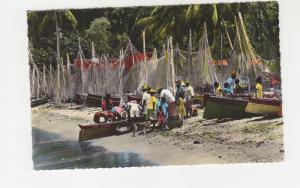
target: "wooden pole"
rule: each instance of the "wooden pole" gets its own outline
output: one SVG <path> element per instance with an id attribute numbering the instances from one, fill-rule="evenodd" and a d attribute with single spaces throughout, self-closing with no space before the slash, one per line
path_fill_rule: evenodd
<path id="1" fill-rule="evenodd" d="M 222 17 L 222 22 L 223 22 L 226 34 L 230 45 L 231 50 L 233 50 L 233 47 L 231 39 L 228 32 L 226 24 L 223 18 Z"/>
<path id="2" fill-rule="evenodd" d="M 173 57 L 174 57 L 173 53 L 173 49 L 172 36 L 171 36 L 169 40 L 170 42 L 170 60 L 171 76 L 171 86 L 173 90 L 173 94 L 175 94 L 175 72 L 174 65 L 174 61 Z"/>
<path id="3" fill-rule="evenodd" d="M 147 71 L 146 56 L 146 48 L 145 33 L 145 29 L 143 32 L 143 46 L 144 60 L 144 66 L 145 80 L 146 84 L 148 84 L 147 81 Z"/>

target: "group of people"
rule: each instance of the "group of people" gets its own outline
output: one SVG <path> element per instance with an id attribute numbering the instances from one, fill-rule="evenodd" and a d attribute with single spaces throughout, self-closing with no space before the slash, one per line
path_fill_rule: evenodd
<path id="1" fill-rule="evenodd" d="M 176 88 L 175 97 L 169 89 L 160 88 L 156 90 L 150 88 L 152 87 L 144 86 L 142 88 L 143 94 L 141 104 L 142 110 L 142 114 L 146 115 L 146 119 L 157 119 L 159 126 L 168 129 L 168 120 L 170 116 L 177 116 L 181 119 L 188 117 L 192 115 L 192 96 L 194 96 L 194 92 L 193 88 L 188 81 L 176 80 Z"/>
<path id="2" fill-rule="evenodd" d="M 106 122 L 109 118 L 112 120 L 120 119 L 124 117 L 134 118 L 143 115 L 148 120 L 157 121 L 159 126 L 168 129 L 168 121 L 169 117 L 173 116 L 177 116 L 182 120 L 193 115 L 192 100 L 193 95 L 194 97 L 194 90 L 188 81 L 176 80 L 176 86 L 174 95 L 170 89 L 160 88 L 156 90 L 146 85 L 143 86 L 142 89 L 143 94 L 140 103 L 135 100 L 128 101 L 127 103 L 121 106 L 113 106 L 113 103 L 110 94 L 106 94 L 106 95 L 102 101 L 102 111 L 108 112 L 103 115 Z M 220 96 L 228 96 L 236 94 L 241 94 L 245 89 L 240 85 L 240 81 L 237 77 L 235 72 L 224 82 L 223 89 L 218 82 L 214 82 L 214 91 L 215 95 Z M 255 96 L 258 98 L 263 98 L 263 93 L 262 78 L 257 76 L 256 83 L 256 89 Z M 98 120 L 98 115 L 96 119 Z"/>
<path id="3" fill-rule="evenodd" d="M 168 89 L 160 88 L 156 90 L 148 86 L 144 85 L 142 88 L 143 95 L 140 104 L 135 100 L 128 101 L 127 103 L 121 106 L 114 106 L 112 99 L 110 94 L 106 94 L 102 101 L 102 111 L 96 114 L 94 121 L 96 122 L 100 122 L 100 117 L 104 118 L 105 122 L 108 120 L 113 120 L 120 119 L 126 115 L 122 115 L 123 112 L 127 112 L 127 117 L 132 118 L 143 116 L 145 116 L 146 120 L 154 120 L 158 122 L 158 125 L 165 129 L 168 129 L 168 120 L 170 116 L 177 116 L 182 119 L 192 116 L 192 98 L 194 95 L 194 90 L 188 81 L 176 80 L 176 88 L 175 95 Z"/>
<path id="4" fill-rule="evenodd" d="M 244 88 L 240 85 L 240 81 L 237 77 L 236 73 L 234 72 L 233 72 L 230 77 L 226 80 L 223 86 L 223 88 L 221 87 L 219 82 L 214 82 L 214 92 L 216 96 L 229 96 L 235 94 L 239 94 L 243 93 L 244 90 L 245 92 L 245 88 Z M 256 80 L 255 93 L 255 97 L 258 98 L 262 98 L 263 96 L 263 94 L 262 77 L 257 77 Z"/>

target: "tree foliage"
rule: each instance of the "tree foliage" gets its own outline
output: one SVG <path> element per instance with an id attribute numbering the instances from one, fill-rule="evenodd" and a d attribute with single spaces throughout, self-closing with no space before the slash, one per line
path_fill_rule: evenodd
<path id="1" fill-rule="evenodd" d="M 222 54 L 222 58 L 228 58 L 230 50 L 229 42 L 225 30 L 225 24 L 232 41 L 235 36 L 235 18 L 240 11 L 243 16 L 250 40 L 258 54 L 265 59 L 277 59 L 280 57 L 279 48 L 278 3 L 274 1 L 270 2 L 230 3 L 208 4 L 202 4 L 163 6 L 121 8 L 114 8 L 62 10 L 56 12 L 58 15 L 58 23 L 63 35 L 61 42 L 61 56 L 66 58 L 66 53 L 69 53 L 71 59 L 76 57 L 78 53 L 78 41 L 80 41 L 83 51 L 88 59 L 91 55 L 91 42 L 95 42 L 95 47 L 98 54 L 106 53 L 113 57 L 117 57 L 121 48 L 125 49 L 128 38 L 138 50 L 143 51 L 142 30 L 146 30 L 146 50 L 151 51 L 156 47 L 158 52 L 169 36 L 173 36 L 173 43 L 178 44 L 181 49 L 187 50 L 189 30 L 191 29 L 193 41 L 193 50 L 197 50 L 198 46 L 198 42 L 201 36 L 204 22 L 207 26 L 209 42 L 215 59 L 220 59 Z M 56 49 L 55 26 L 55 11 L 29 11 L 27 15 L 28 17 L 28 32 L 29 40 L 32 44 L 34 58 L 38 64 L 45 63 L 55 63 L 54 53 Z"/>
<path id="2" fill-rule="evenodd" d="M 96 51 L 99 54 L 106 54 L 110 52 L 111 48 L 110 42 L 111 40 L 111 35 L 110 30 L 111 28 L 110 23 L 107 18 L 103 17 L 99 18 L 97 18 L 91 22 L 90 28 L 85 31 L 86 35 L 86 38 L 89 39 L 90 42 L 94 42 Z"/>

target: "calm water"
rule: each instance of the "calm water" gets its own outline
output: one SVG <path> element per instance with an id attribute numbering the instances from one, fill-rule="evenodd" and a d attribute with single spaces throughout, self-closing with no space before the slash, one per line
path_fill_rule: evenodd
<path id="1" fill-rule="evenodd" d="M 115 167 L 152 166 L 157 164 L 150 161 L 145 160 L 135 153 L 127 152 L 111 152 L 102 147 L 98 146 L 92 146 L 90 142 L 81 142 L 69 140 L 65 141 L 52 141 L 53 138 L 57 138 L 57 135 L 46 134 L 45 132 L 38 131 L 34 130 L 32 135 L 33 137 L 33 157 L 34 169 L 39 170 L 61 169 L 92 168 L 106 168 Z M 41 138 L 48 138 L 40 142 L 36 142 L 41 140 Z"/>

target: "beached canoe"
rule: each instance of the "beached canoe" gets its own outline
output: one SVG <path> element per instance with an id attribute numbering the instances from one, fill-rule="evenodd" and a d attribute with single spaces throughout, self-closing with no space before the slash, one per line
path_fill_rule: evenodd
<path id="1" fill-rule="evenodd" d="M 103 97 L 99 95 L 89 94 L 88 95 L 86 101 L 86 105 L 89 106 L 97 107 L 101 107 Z M 120 102 L 120 97 L 111 97 L 113 104 L 113 106 L 119 106 Z"/>
<path id="2" fill-rule="evenodd" d="M 45 97 L 40 99 L 31 100 L 31 107 L 33 107 L 43 104 L 48 103 L 48 102 L 50 98 L 49 97 Z"/>
<path id="3" fill-rule="evenodd" d="M 119 129 L 122 127 L 128 127 L 128 121 L 126 120 L 121 120 L 119 121 L 103 123 L 93 123 L 84 125 L 80 124 L 78 125 L 80 128 L 81 129 L 79 135 L 79 141 L 89 140 L 93 139 L 98 138 L 115 135 L 116 134 L 118 134 L 118 130 L 124 131 L 124 129 Z"/>
<path id="4" fill-rule="evenodd" d="M 76 94 L 75 95 L 74 100 L 75 104 L 80 105 L 84 104 L 86 100 L 87 96 L 86 95 Z"/>
<path id="5" fill-rule="evenodd" d="M 207 119 L 222 118 L 227 118 L 238 119 L 248 117 L 252 115 L 244 111 L 248 103 L 248 98 L 244 97 L 223 97 L 211 96 L 207 96 L 205 109 L 204 111 L 203 118 Z"/>
<path id="6" fill-rule="evenodd" d="M 254 98 L 250 98 L 245 110 L 246 112 L 259 115 L 264 115 L 268 114 L 279 115 L 281 116 L 282 108 L 282 102 L 281 100 L 273 99 L 269 99 L 265 98 L 261 99 Z"/>

